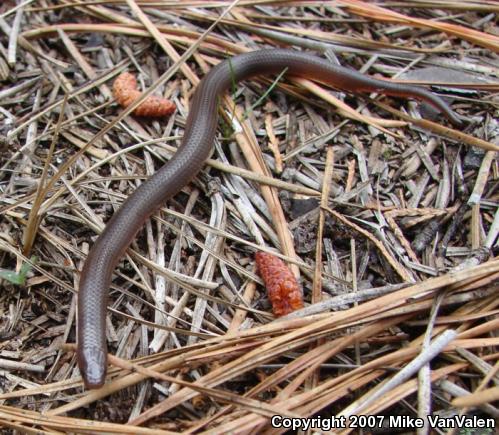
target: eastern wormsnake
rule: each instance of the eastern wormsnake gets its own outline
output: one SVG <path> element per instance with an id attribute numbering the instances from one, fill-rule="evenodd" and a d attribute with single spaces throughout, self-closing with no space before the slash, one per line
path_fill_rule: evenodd
<path id="1" fill-rule="evenodd" d="M 199 84 L 193 97 L 181 145 L 171 160 L 146 181 L 142 183 L 111 218 L 89 252 L 81 274 L 78 297 L 78 333 L 77 360 L 86 388 L 92 389 L 101 387 L 105 379 L 107 367 L 106 314 L 109 288 L 113 271 L 129 245 L 148 217 L 192 180 L 201 169 L 211 152 L 217 126 L 219 97 L 235 82 L 255 76 L 279 73 L 285 70 L 286 74 L 309 78 L 339 89 L 355 92 L 377 92 L 399 97 L 413 97 L 427 101 L 441 111 L 456 125 L 461 121 L 442 99 L 423 88 L 375 79 L 349 69 L 335 65 L 324 59 L 308 54 L 286 49 L 272 49 L 252 52 L 235 56 L 220 63 L 211 70 Z"/>

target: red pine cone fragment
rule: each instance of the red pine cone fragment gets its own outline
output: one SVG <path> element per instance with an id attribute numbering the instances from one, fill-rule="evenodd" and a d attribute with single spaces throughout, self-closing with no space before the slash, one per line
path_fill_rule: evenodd
<path id="1" fill-rule="evenodd" d="M 119 75 L 116 79 L 113 85 L 113 94 L 120 105 L 125 108 L 132 104 L 135 100 L 141 96 L 141 92 L 137 90 L 137 82 L 135 78 L 132 74 L 126 72 Z M 176 107 L 174 103 L 168 100 L 154 96 L 148 96 L 133 112 L 134 115 L 144 117 L 164 117 L 170 115 L 175 111 Z"/>
<path id="2" fill-rule="evenodd" d="M 255 255 L 257 269 L 264 282 L 268 293 L 268 297 L 271 302 L 273 308 L 273 312 L 276 317 L 283 316 L 303 307 L 303 297 L 301 289 L 295 277 L 291 271 L 282 260 L 275 256 L 264 252 L 257 252 Z"/>

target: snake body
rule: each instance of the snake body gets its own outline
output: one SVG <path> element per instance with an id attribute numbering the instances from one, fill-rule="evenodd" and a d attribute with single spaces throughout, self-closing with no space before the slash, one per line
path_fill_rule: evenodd
<path id="1" fill-rule="evenodd" d="M 212 149 L 217 126 L 219 97 L 235 82 L 259 75 L 277 74 L 285 70 L 286 74 L 308 78 L 331 86 L 335 88 L 353 92 L 377 92 L 398 97 L 411 97 L 427 101 L 442 112 L 455 124 L 460 122 L 457 116 L 444 101 L 424 88 L 375 79 L 352 70 L 332 64 L 326 60 L 310 54 L 286 49 L 256 51 L 238 55 L 223 61 L 209 71 L 199 84 L 194 94 L 181 145 L 169 161 L 130 195 L 109 221 L 89 252 L 81 274 L 78 297 L 78 330 L 77 359 L 86 389 L 101 388 L 105 379 L 107 366 L 106 313 L 109 288 L 113 271 L 133 239 L 148 217 L 192 180 L 202 168 Z"/>

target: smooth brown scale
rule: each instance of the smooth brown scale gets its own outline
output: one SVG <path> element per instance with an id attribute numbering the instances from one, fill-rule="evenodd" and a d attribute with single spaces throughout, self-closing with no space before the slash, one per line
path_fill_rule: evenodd
<path id="1" fill-rule="evenodd" d="M 113 94 L 120 105 L 125 108 L 131 104 L 143 94 L 137 90 L 137 81 L 133 75 L 125 72 L 118 76 L 113 85 Z M 137 116 L 148 117 L 162 117 L 170 115 L 175 111 L 176 107 L 174 103 L 168 100 L 154 96 L 148 96 L 132 113 Z"/>
<path id="2" fill-rule="evenodd" d="M 283 316 L 303 307 L 303 297 L 301 289 L 295 277 L 291 271 L 282 260 L 275 256 L 264 252 L 257 252 L 255 255 L 257 269 L 264 282 L 268 293 L 268 297 L 272 304 L 274 315 L 278 317 Z"/>

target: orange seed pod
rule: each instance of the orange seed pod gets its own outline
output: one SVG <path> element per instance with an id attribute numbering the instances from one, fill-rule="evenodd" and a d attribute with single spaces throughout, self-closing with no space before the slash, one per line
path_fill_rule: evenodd
<path id="1" fill-rule="evenodd" d="M 303 296 L 299 284 L 290 269 L 286 266 L 282 260 L 275 256 L 264 252 L 257 252 L 255 255 L 257 269 L 264 282 L 267 289 L 268 297 L 272 304 L 274 316 L 278 317 L 283 316 L 303 307 Z"/>
<path id="2" fill-rule="evenodd" d="M 137 82 L 135 78 L 132 74 L 126 72 L 119 75 L 116 79 L 113 85 L 113 94 L 120 105 L 125 108 L 132 104 L 132 103 L 143 94 L 137 90 Z M 153 96 L 148 96 L 133 112 L 134 115 L 144 117 L 162 117 L 167 116 L 174 112 L 176 108 L 175 104 L 169 100 Z"/>

